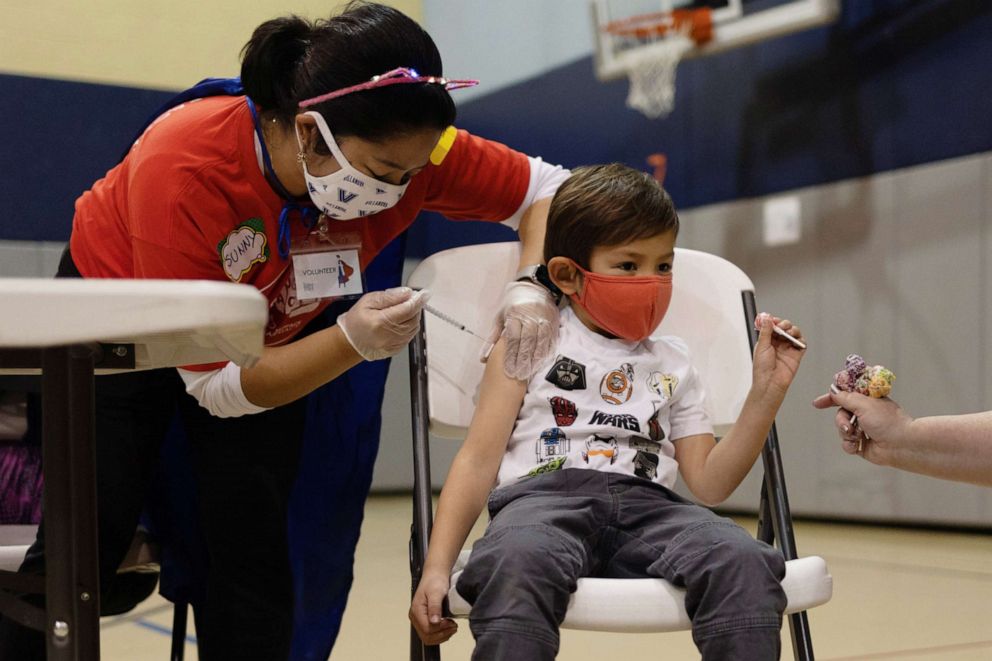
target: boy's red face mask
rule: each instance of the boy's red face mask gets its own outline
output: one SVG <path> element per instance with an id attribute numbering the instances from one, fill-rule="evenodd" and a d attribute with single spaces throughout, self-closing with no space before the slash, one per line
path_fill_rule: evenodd
<path id="1" fill-rule="evenodd" d="M 672 293 L 672 274 L 645 276 L 615 276 L 592 273 L 575 264 L 584 277 L 581 293 L 570 295 L 571 299 L 582 307 L 601 328 L 620 338 L 633 341 L 645 340 L 660 324 L 670 304 Z"/>

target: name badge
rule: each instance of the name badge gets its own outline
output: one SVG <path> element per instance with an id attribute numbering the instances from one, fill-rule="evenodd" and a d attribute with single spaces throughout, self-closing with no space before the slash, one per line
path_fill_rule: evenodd
<path id="1" fill-rule="evenodd" d="M 358 250 L 353 249 L 327 252 L 318 252 L 294 255 L 293 260 L 298 296 L 301 300 L 331 298 L 358 295 L 363 293 L 362 279 L 360 272 Z"/>
<path id="2" fill-rule="evenodd" d="M 300 301 L 357 297 L 364 293 L 363 275 L 360 260 L 360 237 L 354 234 L 336 235 L 329 233 L 326 225 L 322 225 L 304 238 L 293 241 L 291 249 L 297 297 Z"/>

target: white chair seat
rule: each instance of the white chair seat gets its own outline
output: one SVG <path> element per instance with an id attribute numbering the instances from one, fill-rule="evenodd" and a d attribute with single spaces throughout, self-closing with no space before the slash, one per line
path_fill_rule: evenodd
<path id="1" fill-rule="evenodd" d="M 571 597 L 562 628 L 569 629 L 624 633 L 659 633 L 691 629 L 691 623 L 684 605 L 685 591 L 662 579 L 622 579 L 580 578 L 576 592 Z M 788 601 L 785 614 L 797 613 L 825 603 L 832 597 L 832 578 L 827 569 L 824 559 L 818 556 L 810 556 L 786 562 L 786 575 L 782 582 Z M 454 617 L 468 617 L 471 607 L 454 587 L 470 556 L 471 550 L 462 550 L 452 573 L 449 607 Z"/>
<path id="2" fill-rule="evenodd" d="M 0 570 L 17 571 L 30 545 L 34 542 L 37 530 L 37 525 L 0 525 Z"/>

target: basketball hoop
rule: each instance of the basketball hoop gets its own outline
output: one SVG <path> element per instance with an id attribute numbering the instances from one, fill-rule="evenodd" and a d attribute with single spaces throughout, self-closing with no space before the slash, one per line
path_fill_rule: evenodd
<path id="1" fill-rule="evenodd" d="M 697 9 L 680 9 L 669 12 L 659 12 L 634 16 L 606 24 L 602 29 L 612 35 L 636 42 L 638 46 L 625 51 L 623 57 L 630 85 L 626 104 L 652 119 L 667 116 L 674 107 L 676 69 L 680 61 L 689 50 L 710 40 L 713 34 L 712 13 L 708 8 Z"/>

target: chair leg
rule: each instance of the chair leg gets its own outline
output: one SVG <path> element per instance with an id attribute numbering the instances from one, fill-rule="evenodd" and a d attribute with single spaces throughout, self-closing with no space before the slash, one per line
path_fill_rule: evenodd
<path id="1" fill-rule="evenodd" d="M 421 641 L 415 629 L 411 625 L 411 635 L 410 646 L 411 652 L 410 656 L 412 661 L 441 661 L 440 646 L 425 646 Z"/>
<path id="2" fill-rule="evenodd" d="M 428 420 L 426 347 L 423 326 L 409 346 L 414 476 L 413 519 L 409 549 L 409 556 L 412 584 L 411 598 L 418 585 L 427 553 L 433 518 L 432 501 Z M 412 661 L 440 661 L 440 646 L 424 646 L 412 626 L 410 646 Z"/>
<path id="3" fill-rule="evenodd" d="M 170 661 L 183 661 L 184 657 L 188 609 L 188 604 L 184 601 L 175 602 L 172 635 L 172 644 Z"/>
<path id="4" fill-rule="evenodd" d="M 774 527 L 772 523 L 772 517 L 768 493 L 767 478 L 763 477 L 761 486 L 759 508 L 758 512 L 757 539 L 770 545 L 774 545 Z"/>
<path id="5" fill-rule="evenodd" d="M 789 616 L 789 624 L 794 656 L 795 661 L 813 661 L 814 657 L 811 635 L 806 610 Z"/>
<path id="6" fill-rule="evenodd" d="M 764 473 L 759 514 L 759 525 L 758 538 L 770 542 L 776 539 L 786 561 L 798 558 L 789 503 L 776 427 L 773 422 L 762 451 Z M 795 660 L 810 661 L 814 658 L 810 631 L 806 612 L 801 612 L 789 616 L 789 624 Z M 749 330 L 749 346 L 753 350 L 757 342 L 757 333 L 751 324 L 757 313 L 757 306 L 752 292 L 743 292 L 742 299 L 746 323 Z"/>

